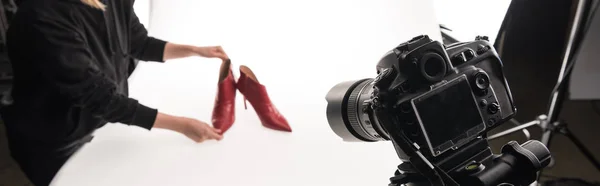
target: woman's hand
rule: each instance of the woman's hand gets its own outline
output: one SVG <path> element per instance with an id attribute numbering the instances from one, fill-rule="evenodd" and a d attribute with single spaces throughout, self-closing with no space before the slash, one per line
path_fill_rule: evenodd
<path id="1" fill-rule="evenodd" d="M 200 56 L 210 58 L 219 58 L 223 60 L 225 60 L 229 59 L 229 58 L 221 46 L 211 46 L 209 47 L 195 47 L 194 51 Z"/>
<path id="2" fill-rule="evenodd" d="M 172 130 L 183 134 L 194 141 L 199 143 L 208 140 L 220 140 L 223 138 L 220 134 L 221 131 L 212 127 L 204 122 L 195 119 L 182 117 L 178 117 L 165 114 L 161 113 L 158 113 L 154 124 L 153 128 L 160 128 Z"/>
<path id="3" fill-rule="evenodd" d="M 184 130 L 179 132 L 185 135 L 189 138 L 199 143 L 204 141 L 207 140 L 221 140 L 222 136 L 220 135 L 221 131 L 212 127 L 206 123 L 195 119 L 187 118 L 181 118 L 185 124 Z"/>

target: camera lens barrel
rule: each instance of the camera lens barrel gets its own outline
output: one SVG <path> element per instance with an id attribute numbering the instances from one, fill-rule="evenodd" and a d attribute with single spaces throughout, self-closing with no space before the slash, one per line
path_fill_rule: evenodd
<path id="1" fill-rule="evenodd" d="M 380 125 L 376 117 L 372 114 L 369 99 L 370 101 L 373 89 L 372 85 L 373 79 L 363 79 L 356 81 L 349 81 L 340 83 L 333 87 L 326 96 L 326 100 L 328 101 L 327 112 L 327 116 L 329 124 L 333 131 L 345 141 L 361 141 L 372 142 L 385 140 L 389 139 L 388 135 Z"/>
<path id="2" fill-rule="evenodd" d="M 361 97 L 361 95 L 366 95 L 362 92 L 367 91 L 368 87 L 366 85 L 371 83 L 373 80 L 367 80 L 360 83 L 356 88 L 352 90 L 347 100 L 348 104 L 347 108 L 348 120 L 354 131 L 358 133 L 362 137 L 370 141 L 378 141 L 377 137 L 372 134 L 375 133 L 371 123 L 370 118 L 363 118 L 364 114 L 362 113 L 368 112 L 369 108 L 368 109 L 369 104 L 363 104 L 364 102 L 360 100 L 365 100 L 364 96 Z"/>

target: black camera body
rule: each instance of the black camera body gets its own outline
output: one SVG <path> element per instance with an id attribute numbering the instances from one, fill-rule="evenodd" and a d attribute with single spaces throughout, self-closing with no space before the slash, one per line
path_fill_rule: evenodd
<path id="1" fill-rule="evenodd" d="M 447 48 L 437 41 L 433 41 L 426 36 L 418 36 L 407 42 L 401 44 L 383 57 L 377 65 L 378 75 L 372 83 L 374 89 L 370 103 L 371 109 L 379 113 L 376 117 L 390 124 L 398 126 L 411 141 L 428 150 L 423 151 L 425 156 L 429 158 L 435 158 L 447 152 L 451 153 L 471 141 L 486 134 L 491 129 L 512 118 L 516 111 L 509 88 L 503 73 L 501 60 L 488 42 L 483 40 L 460 44 Z M 408 160 L 406 156 L 399 154 L 401 159 Z"/>
<path id="2" fill-rule="evenodd" d="M 493 154 L 487 142 L 487 132 L 512 118 L 516 112 L 511 93 L 503 71 L 503 65 L 492 45 L 484 39 L 479 38 L 471 42 L 458 43 L 448 46 L 432 40 L 427 35 L 421 35 L 399 45 L 385 54 L 376 65 L 377 77 L 339 83 L 331 89 L 326 98 L 328 102 L 327 115 L 330 126 L 336 134 L 346 141 L 361 141 L 365 142 L 392 141 L 399 158 L 403 161 L 391 182 L 398 184 L 410 183 L 418 185 L 495 185 L 501 183 L 525 185 L 535 181 L 537 171 L 549 164 L 550 154 L 544 145 L 537 141 L 529 141 L 520 145 L 515 142 L 511 142 L 504 146 L 500 155 Z"/>

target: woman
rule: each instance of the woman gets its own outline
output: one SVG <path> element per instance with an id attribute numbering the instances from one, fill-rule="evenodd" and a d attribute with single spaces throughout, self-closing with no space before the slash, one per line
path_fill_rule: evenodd
<path id="1" fill-rule="evenodd" d="M 221 47 L 200 47 L 171 43 L 148 36 L 147 31 L 139 21 L 133 10 L 133 0 L 107 0 L 103 2 L 96 0 L 27 0 L 20 3 L 19 10 L 13 19 L 7 34 L 7 46 L 14 73 L 14 83 L 13 92 L 14 104 L 2 110 L 2 115 L 6 125 L 11 154 L 29 179 L 36 185 L 48 185 L 56 173 L 70 156 L 84 144 L 90 140 L 93 131 L 109 122 L 138 126 L 148 130 L 155 128 L 169 129 L 183 134 L 197 142 L 222 138 L 220 130 L 213 128 L 204 122 L 189 118 L 168 115 L 146 106 L 127 96 L 127 78 L 134 67 L 133 60 L 163 62 L 172 59 L 194 56 L 229 59 Z"/>

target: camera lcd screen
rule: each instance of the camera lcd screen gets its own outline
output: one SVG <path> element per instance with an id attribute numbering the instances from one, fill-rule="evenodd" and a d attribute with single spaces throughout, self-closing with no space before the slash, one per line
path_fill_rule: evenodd
<path id="1" fill-rule="evenodd" d="M 485 125 L 467 80 L 464 76 L 454 80 L 449 83 L 431 91 L 413 100 L 413 106 L 426 136 L 435 155 L 452 148 L 459 141 L 474 136 L 485 129 Z"/>

